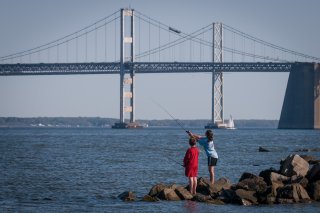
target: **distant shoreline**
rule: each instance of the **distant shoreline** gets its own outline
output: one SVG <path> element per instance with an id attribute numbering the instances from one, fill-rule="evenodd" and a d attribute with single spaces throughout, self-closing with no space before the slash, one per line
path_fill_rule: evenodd
<path id="1" fill-rule="evenodd" d="M 0 117 L 0 128 L 91 128 L 110 128 L 114 123 L 119 122 L 119 119 L 112 118 L 90 117 L 31 117 L 27 118 L 17 117 Z M 234 120 L 236 128 L 277 128 L 278 124 L 278 120 L 254 119 L 241 119 L 239 120 Z M 137 120 L 138 123 L 142 124 L 146 124 L 150 127 L 156 128 L 160 128 L 179 127 L 176 121 L 172 119 L 166 119 L 158 120 L 152 119 L 150 120 Z M 179 119 L 179 123 L 186 127 L 193 128 L 201 128 L 211 121 L 208 119 Z"/>

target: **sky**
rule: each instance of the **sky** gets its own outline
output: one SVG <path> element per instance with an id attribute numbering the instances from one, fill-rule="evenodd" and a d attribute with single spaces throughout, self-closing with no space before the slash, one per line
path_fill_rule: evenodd
<path id="1" fill-rule="evenodd" d="M 200 0 L 196 1 L 186 0 L 164 0 L 160 1 L 148 0 L 37 0 L 0 0 L 0 56 L 6 55 L 31 48 L 54 40 L 76 31 L 122 8 L 130 7 L 161 22 L 177 28 L 185 32 L 189 33 L 214 22 L 221 22 L 254 36 L 280 46 L 320 58 L 320 43 L 318 39 L 320 34 L 318 9 L 320 5 L 320 0 L 270 0 L 266 1 L 260 0 Z M 64 75 L 60 76 L 0 76 L 0 117 L 53 117 L 57 116 L 70 117 L 98 117 L 119 118 L 119 75 Z M 211 119 L 211 75 L 200 73 L 186 74 L 136 74 L 136 119 L 171 119 L 154 101 L 159 103 L 178 119 Z M 224 75 L 224 115 L 227 119 L 231 114 L 234 119 L 279 119 L 289 73 L 229 73 Z"/>

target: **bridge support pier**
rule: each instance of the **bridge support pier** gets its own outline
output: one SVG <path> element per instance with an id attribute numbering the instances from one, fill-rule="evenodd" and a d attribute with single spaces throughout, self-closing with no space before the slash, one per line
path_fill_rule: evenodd
<path id="1" fill-rule="evenodd" d="M 126 69 L 124 64 L 127 62 L 133 63 L 135 55 L 134 30 L 134 10 L 130 9 L 121 9 L 120 28 L 120 36 L 121 34 L 120 43 L 120 122 L 113 125 L 112 128 L 117 128 L 121 129 L 128 128 L 137 128 L 142 127 L 135 122 L 135 85 L 134 87 L 135 81 L 135 72 L 132 67 L 129 71 L 129 75 L 126 79 Z M 125 123 L 125 113 L 130 113 L 129 123 Z M 125 23 L 129 23 L 130 27 L 125 27 Z M 129 91 L 125 92 L 126 84 Z M 127 16 L 131 21 L 125 21 Z M 126 32 L 129 31 L 129 33 Z"/>
<path id="2" fill-rule="evenodd" d="M 223 72 L 219 71 L 219 72 L 214 71 L 213 69 L 212 76 L 212 105 L 211 111 L 212 113 L 211 122 L 206 125 L 205 128 L 210 129 L 218 128 L 222 128 L 226 125 L 224 124 L 223 99 Z M 223 61 L 223 30 L 222 23 L 213 23 L 213 38 L 212 57 L 212 61 L 215 63 L 222 63 Z"/>
<path id="3" fill-rule="evenodd" d="M 287 87 L 281 113 L 281 115 L 278 127 L 280 129 L 320 129 L 320 64 L 316 63 L 295 63 L 289 75 Z"/>

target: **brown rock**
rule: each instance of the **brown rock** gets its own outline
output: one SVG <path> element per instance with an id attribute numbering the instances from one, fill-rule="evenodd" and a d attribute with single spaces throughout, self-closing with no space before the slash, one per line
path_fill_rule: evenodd
<path id="1" fill-rule="evenodd" d="M 290 177 L 294 175 L 303 176 L 305 176 L 307 173 L 309 169 L 309 163 L 302 158 L 298 155 L 289 155 L 281 164 L 280 173 L 286 176 Z"/>
<path id="2" fill-rule="evenodd" d="M 175 201 L 179 201 L 181 200 L 179 196 L 176 193 L 174 189 L 170 188 L 166 188 L 164 189 L 159 193 L 158 197 L 162 200 Z"/>
<path id="3" fill-rule="evenodd" d="M 156 197 L 153 197 L 149 195 L 145 195 L 142 200 L 142 201 L 149 202 L 156 202 L 160 200 Z"/>
<path id="4" fill-rule="evenodd" d="M 181 200 L 191 200 L 193 197 L 193 195 L 185 188 L 181 186 L 177 186 L 179 187 L 176 187 L 175 191 L 178 196 L 179 196 Z"/>
<path id="5" fill-rule="evenodd" d="M 306 155 L 301 155 L 300 157 L 307 161 L 309 164 L 312 162 L 316 161 L 316 158 L 314 156 Z"/>
<path id="6" fill-rule="evenodd" d="M 279 172 L 275 169 L 273 168 L 269 168 L 271 169 L 267 169 L 260 172 L 259 176 L 262 177 L 269 187 L 270 184 L 271 186 L 271 181 L 270 177 L 271 179 L 271 174 L 272 172 L 277 173 Z"/>
<path id="7" fill-rule="evenodd" d="M 194 201 L 201 202 L 207 202 L 208 200 L 212 200 L 211 196 L 209 195 L 205 195 L 197 193 L 198 194 L 194 195 L 192 200 Z"/>
<path id="8" fill-rule="evenodd" d="M 308 191 L 311 198 L 317 201 L 320 201 L 320 180 L 319 180 L 315 182 L 314 182 L 308 187 Z"/>
<path id="9" fill-rule="evenodd" d="M 235 185 L 235 189 L 244 189 L 250 191 L 255 191 L 260 193 L 266 191 L 267 187 L 267 185 L 264 181 L 262 177 L 259 177 L 257 176 L 253 178 L 248 178 L 243 180 Z"/>
<path id="10" fill-rule="evenodd" d="M 149 192 L 148 196 L 149 195 L 152 197 L 158 196 L 161 191 L 167 187 L 165 184 L 160 183 L 155 185 L 154 185 Z"/>
<path id="11" fill-rule="evenodd" d="M 308 178 L 309 183 L 312 183 L 317 181 L 320 180 L 320 163 L 313 165 L 311 169 L 308 172 L 306 176 L 307 180 Z"/>
<path id="12" fill-rule="evenodd" d="M 201 177 L 199 179 L 198 177 L 197 187 L 196 191 L 201 194 L 206 195 L 210 195 L 214 193 L 214 189 L 209 180 L 205 179 Z"/>
<path id="13" fill-rule="evenodd" d="M 277 198 L 276 201 L 277 203 L 282 204 L 290 204 L 294 203 L 294 200 L 292 199 L 281 198 Z"/>
<path id="14" fill-rule="evenodd" d="M 226 203 L 231 203 L 235 200 L 236 196 L 235 191 L 234 191 L 230 189 L 226 189 L 228 190 L 224 190 L 220 193 L 219 198 L 221 200 Z"/>
<path id="15" fill-rule="evenodd" d="M 252 204 L 258 204 L 258 200 L 256 196 L 256 192 L 254 191 L 249 191 L 242 189 L 237 189 L 235 192 L 240 202 L 240 204 L 244 204 L 243 203 L 242 201 L 244 200 L 248 201 Z"/>
<path id="16" fill-rule="evenodd" d="M 253 204 L 253 203 L 248 200 L 244 199 L 240 199 L 238 202 L 238 204 L 245 206 L 249 206 Z"/>
<path id="17" fill-rule="evenodd" d="M 222 200 L 218 199 L 211 199 L 213 200 L 209 200 L 205 201 L 206 203 L 216 205 L 225 205 L 225 204 Z"/>
<path id="18" fill-rule="evenodd" d="M 271 172 L 270 176 L 270 180 L 272 183 L 275 182 L 281 182 L 289 180 L 290 178 L 286 176 L 273 172 Z"/>
<path id="19" fill-rule="evenodd" d="M 277 191 L 277 198 L 280 199 L 291 199 L 295 202 L 303 202 L 307 200 L 310 200 L 310 198 L 308 194 L 304 188 L 299 184 L 291 184 L 280 188 Z"/>
<path id="20" fill-rule="evenodd" d="M 240 182 L 245 179 L 259 178 L 258 177 L 258 176 L 251 173 L 245 172 L 241 175 L 241 176 L 239 180 L 239 182 Z"/>
<path id="21" fill-rule="evenodd" d="M 307 188 L 309 180 L 308 182 L 308 179 L 306 177 L 298 176 L 295 175 L 294 177 L 293 175 L 289 181 L 286 181 L 290 184 L 298 183 L 299 184 L 304 188 Z"/>
<path id="22" fill-rule="evenodd" d="M 136 199 L 136 197 L 134 193 L 130 191 L 125 191 L 127 192 L 124 192 L 119 195 L 118 194 L 118 198 L 124 201 L 135 201 Z"/>
<path id="23" fill-rule="evenodd" d="M 292 184 L 293 190 L 293 198 L 295 202 L 302 202 L 310 200 L 310 198 L 306 190 L 299 184 Z"/>
<path id="24" fill-rule="evenodd" d="M 223 190 L 230 189 L 232 184 L 231 185 L 231 181 L 229 179 L 225 178 L 221 178 L 216 181 L 215 182 L 213 188 L 213 192 L 216 193 L 221 192 Z"/>

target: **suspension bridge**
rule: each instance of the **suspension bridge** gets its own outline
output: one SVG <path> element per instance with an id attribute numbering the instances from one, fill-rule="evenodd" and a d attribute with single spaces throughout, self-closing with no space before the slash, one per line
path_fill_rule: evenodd
<path id="1" fill-rule="evenodd" d="M 117 128 L 139 127 L 135 120 L 135 74 L 144 73 L 212 73 L 212 90 L 211 121 L 207 126 L 215 128 L 224 125 L 223 74 L 227 72 L 289 72 L 289 78 L 279 123 L 279 128 L 320 128 L 320 58 L 302 53 L 279 46 L 250 35 L 230 26 L 220 23 L 212 23 L 191 33 L 185 33 L 178 29 L 160 22 L 133 9 L 122 9 L 92 24 L 66 36 L 36 47 L 0 57 L 0 76 L 27 75 L 59 75 L 82 74 L 120 74 L 120 117 L 119 122 L 113 126 Z"/>

